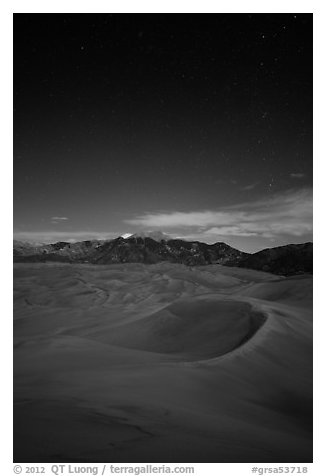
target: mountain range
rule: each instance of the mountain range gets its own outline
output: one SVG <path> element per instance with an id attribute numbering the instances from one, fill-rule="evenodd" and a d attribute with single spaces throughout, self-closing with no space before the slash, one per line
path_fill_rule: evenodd
<path id="1" fill-rule="evenodd" d="M 212 264 L 219 264 L 227 266 L 234 266 L 264 271 L 286 276 L 307 273 L 312 273 L 313 265 L 313 246 L 311 242 L 300 244 L 293 244 L 272 248 L 268 248 L 252 254 L 240 251 L 220 241 L 214 244 L 208 244 L 197 241 L 187 241 L 180 239 L 175 239 L 162 232 L 143 232 L 136 234 L 127 234 L 111 240 L 90 240 L 73 243 L 67 242 L 59 242 L 52 244 L 34 244 L 14 240 L 14 247 L 13 254 L 14 262 L 46 262 L 50 261 L 74 263 L 108 264 L 119 263 L 139 263 L 152 264 L 164 261 L 192 266 Z"/>

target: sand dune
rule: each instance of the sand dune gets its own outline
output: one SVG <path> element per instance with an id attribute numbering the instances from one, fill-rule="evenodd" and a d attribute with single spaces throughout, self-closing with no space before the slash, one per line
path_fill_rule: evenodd
<path id="1" fill-rule="evenodd" d="M 153 265 L 132 264 L 103 266 L 52 264 L 16 264 L 14 270 L 14 372 L 14 462 L 308 462 L 312 460 L 311 416 L 312 371 L 311 364 L 312 276 L 283 278 L 258 271 L 224 267 L 216 265 L 194 268 L 166 263 Z"/>
<path id="2" fill-rule="evenodd" d="M 119 346 L 154 352 L 171 354 L 189 361 L 219 356 L 231 351 L 250 338 L 263 323 L 265 319 L 264 315 L 253 310 L 249 304 L 208 296 L 204 299 L 180 299 L 176 302 L 153 314 L 135 322 L 119 326 L 105 336 L 105 341 Z"/>

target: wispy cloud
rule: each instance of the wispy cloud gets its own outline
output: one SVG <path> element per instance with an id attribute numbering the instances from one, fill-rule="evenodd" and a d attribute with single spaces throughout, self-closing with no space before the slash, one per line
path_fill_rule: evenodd
<path id="1" fill-rule="evenodd" d="M 51 220 L 50 218 L 52 224 L 56 224 L 65 222 L 69 220 L 69 218 L 64 216 L 53 216 L 55 217 L 51 217 Z"/>
<path id="2" fill-rule="evenodd" d="M 248 191 L 253 189 L 257 187 L 257 184 L 258 186 L 260 182 L 257 182 L 250 184 L 241 188 L 242 191 Z"/>
<path id="3" fill-rule="evenodd" d="M 226 236 L 230 235 L 235 236 L 241 236 L 246 237 L 253 236 L 257 236 L 257 231 L 250 231 L 245 229 L 245 227 L 241 226 L 234 225 L 232 226 L 227 226 L 213 227 L 208 229 L 204 231 L 204 234 L 209 235 L 213 235 Z"/>
<path id="4" fill-rule="evenodd" d="M 192 211 L 188 212 L 173 211 L 169 212 L 146 213 L 125 221 L 129 224 L 149 228 L 171 229 L 182 234 L 187 230 L 188 236 L 200 233 L 204 239 L 206 235 L 215 236 L 257 236 L 270 238 L 285 235 L 298 237 L 312 232 L 312 190 L 308 189 L 298 190 L 292 190 L 257 201 L 243 203 L 215 210 Z"/>
<path id="5" fill-rule="evenodd" d="M 296 179 L 300 179 L 305 177 L 305 174 L 303 173 L 290 173 L 290 177 Z"/>

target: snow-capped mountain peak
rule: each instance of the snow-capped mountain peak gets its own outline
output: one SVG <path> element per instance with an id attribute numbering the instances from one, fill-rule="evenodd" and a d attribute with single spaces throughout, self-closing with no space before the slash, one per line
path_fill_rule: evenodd
<path id="1" fill-rule="evenodd" d="M 158 230 L 159 231 L 143 231 L 132 234 L 129 235 L 130 238 L 150 238 L 154 240 L 159 242 L 163 240 L 166 241 L 171 239 L 173 238 L 169 235 L 163 232 Z"/>

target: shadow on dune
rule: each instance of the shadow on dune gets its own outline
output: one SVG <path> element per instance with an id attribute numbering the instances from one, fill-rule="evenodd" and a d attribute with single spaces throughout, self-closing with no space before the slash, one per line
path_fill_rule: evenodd
<path id="1" fill-rule="evenodd" d="M 180 300 L 151 315 L 137 321 L 114 328 L 105 337 L 105 342 L 124 347 L 152 352 L 172 354 L 189 361 L 193 360 L 214 358 L 230 352 L 243 344 L 253 336 L 266 320 L 266 314 L 255 311 L 250 304 L 244 302 L 224 300 L 219 300 L 209 297 L 205 298 Z"/>

